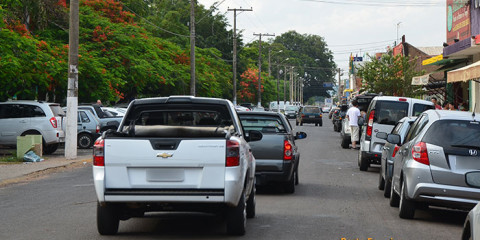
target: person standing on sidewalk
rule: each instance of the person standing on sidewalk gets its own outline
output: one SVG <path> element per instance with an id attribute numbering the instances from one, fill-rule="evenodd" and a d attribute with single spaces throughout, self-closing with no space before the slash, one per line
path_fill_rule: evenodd
<path id="1" fill-rule="evenodd" d="M 358 108 L 358 102 L 355 100 L 353 100 L 352 103 L 353 106 L 349 108 L 346 114 L 347 119 L 349 120 L 349 124 L 351 131 L 351 135 L 352 149 L 359 149 L 356 147 L 356 143 L 359 139 L 359 133 L 358 118 L 361 116 L 360 111 Z"/>

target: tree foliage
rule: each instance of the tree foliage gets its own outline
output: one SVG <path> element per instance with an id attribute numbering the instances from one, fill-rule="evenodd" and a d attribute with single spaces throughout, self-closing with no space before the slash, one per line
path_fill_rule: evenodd
<path id="1" fill-rule="evenodd" d="M 422 75 L 424 73 L 415 71 L 415 67 L 416 61 L 413 61 L 410 57 L 399 55 L 395 56 L 390 52 L 378 59 L 369 55 L 370 60 L 362 67 L 358 68 L 358 73 L 357 75 L 363 79 L 361 91 L 365 91 L 379 93 L 383 93 L 384 95 L 413 97 L 421 95 L 423 92 L 420 86 L 411 85 L 412 77 Z"/>

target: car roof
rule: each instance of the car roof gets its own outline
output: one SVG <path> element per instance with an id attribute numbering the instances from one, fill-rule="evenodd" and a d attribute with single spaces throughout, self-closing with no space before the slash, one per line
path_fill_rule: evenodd
<path id="1" fill-rule="evenodd" d="M 440 120 L 449 120 L 449 119 L 454 120 L 479 121 L 480 123 L 480 113 L 475 113 L 477 114 L 473 115 L 473 112 L 464 111 L 450 110 L 428 110 L 424 112 L 429 115 L 433 114 Z"/>
<path id="2" fill-rule="evenodd" d="M 55 105 L 59 105 L 59 103 L 53 103 L 41 101 L 31 100 L 11 100 L 13 101 L 0 102 L 0 104 L 14 104 L 18 103 L 29 104 L 42 104 Z"/>
<path id="3" fill-rule="evenodd" d="M 405 99 L 414 103 L 422 103 L 428 105 L 432 105 L 434 104 L 430 101 L 419 99 L 406 97 L 392 96 L 376 96 L 373 100 L 379 101 L 377 100 L 395 101 L 399 101 L 399 99 Z"/>
<path id="4" fill-rule="evenodd" d="M 238 115 L 256 115 L 273 116 L 279 116 L 283 115 L 283 114 L 275 112 L 269 112 L 263 111 L 265 112 L 260 111 L 254 112 L 256 111 L 245 111 L 243 112 L 237 112 Z"/>

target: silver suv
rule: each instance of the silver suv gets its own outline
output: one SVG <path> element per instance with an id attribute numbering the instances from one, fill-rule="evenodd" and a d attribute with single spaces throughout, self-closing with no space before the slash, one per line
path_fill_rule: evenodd
<path id="1" fill-rule="evenodd" d="M 390 199 L 390 206 L 399 206 L 399 217 L 404 218 L 413 218 L 417 208 L 430 205 L 463 209 L 471 209 L 480 199 L 480 189 L 472 187 L 466 181 L 468 173 L 480 171 L 480 117 L 470 112 L 438 110 L 428 110 L 418 117 L 406 135 L 405 141 L 394 158 L 394 166 Z M 387 140 L 392 143 L 399 144 L 401 140 L 399 135 L 389 134 Z"/>
<path id="2" fill-rule="evenodd" d="M 427 109 L 434 109 L 434 106 L 432 102 L 413 98 L 388 96 L 376 96 L 371 102 L 366 113 L 366 120 L 364 121 L 364 125 L 361 129 L 360 141 L 360 149 L 358 155 L 358 166 L 361 171 L 367 171 L 371 163 L 380 164 L 383 146 L 386 140 L 376 137 L 377 132 L 390 132 L 398 121 L 404 117 L 409 116 L 417 116 Z"/>
<path id="3" fill-rule="evenodd" d="M 65 138 L 64 132 L 62 129 L 62 118 L 66 115 L 58 103 L 50 103 L 38 101 L 29 101 L 23 100 L 21 101 L 14 101 L 0 102 L 0 145 L 11 146 L 15 147 L 17 142 L 17 136 L 32 135 L 42 135 L 43 151 L 46 154 L 50 154 L 56 151 L 60 143 L 64 142 Z"/>

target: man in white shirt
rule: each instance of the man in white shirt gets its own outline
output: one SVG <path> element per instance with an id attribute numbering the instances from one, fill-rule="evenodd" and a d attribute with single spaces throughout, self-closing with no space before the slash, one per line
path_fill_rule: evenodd
<path id="1" fill-rule="evenodd" d="M 358 118 L 361 116 L 360 111 L 358 108 L 358 103 L 355 99 L 352 102 L 352 107 L 347 110 L 346 116 L 349 121 L 349 125 L 351 130 L 351 135 L 352 149 L 357 149 L 356 144 L 356 143 L 359 139 L 359 133 Z"/>

